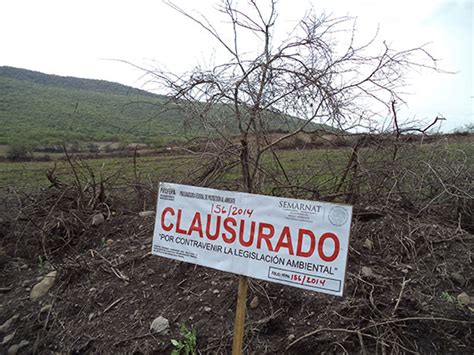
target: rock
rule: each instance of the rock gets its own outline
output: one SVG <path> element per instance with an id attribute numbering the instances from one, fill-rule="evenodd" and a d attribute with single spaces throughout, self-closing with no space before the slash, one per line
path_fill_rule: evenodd
<path id="1" fill-rule="evenodd" d="M 217 289 L 215 289 L 214 291 L 213 289 L 213 294 L 217 295 L 218 294 L 221 292 Z"/>
<path id="2" fill-rule="evenodd" d="M 368 277 L 373 277 L 374 275 L 374 274 L 371 268 L 366 266 L 363 266 L 361 270 L 363 276 Z"/>
<path id="3" fill-rule="evenodd" d="M 467 293 L 463 292 L 457 296 L 457 301 L 458 299 L 459 304 L 463 305 L 467 305 L 471 303 L 471 301 L 470 297 Z"/>
<path id="4" fill-rule="evenodd" d="M 56 278 L 57 272 L 55 271 L 51 271 L 53 272 L 48 273 L 39 283 L 35 285 L 31 291 L 30 296 L 30 300 L 35 300 L 42 297 L 47 294 L 50 289 L 54 284 Z"/>
<path id="5" fill-rule="evenodd" d="M 155 215 L 155 211 L 141 211 L 140 213 L 139 211 L 139 216 L 144 218 L 149 217 L 153 217 Z"/>
<path id="6" fill-rule="evenodd" d="M 7 335 L 6 335 L 3 339 L 2 343 L 0 345 L 4 345 L 8 343 L 8 342 L 12 340 L 15 335 L 15 332 L 12 333 Z"/>
<path id="7" fill-rule="evenodd" d="M 252 299 L 250 303 L 250 308 L 252 309 L 256 309 L 258 307 L 259 303 L 259 299 L 257 295 L 255 295 Z"/>
<path id="8" fill-rule="evenodd" d="M 363 246 L 369 250 L 372 250 L 373 248 L 373 243 L 370 239 L 366 238 L 363 244 Z"/>
<path id="9" fill-rule="evenodd" d="M 40 313 L 50 312 L 52 308 L 52 305 L 50 304 L 43 306 L 40 311 Z"/>
<path id="10" fill-rule="evenodd" d="M 211 311 L 212 309 L 210 307 L 206 306 L 205 305 L 204 310 L 206 313 L 212 312 Z"/>
<path id="11" fill-rule="evenodd" d="M 14 344 L 16 345 L 13 345 L 8 349 L 7 354 L 10 355 L 16 355 L 18 351 L 20 348 L 19 349 L 19 344 Z"/>
<path id="12" fill-rule="evenodd" d="M 19 350 L 24 347 L 30 344 L 29 343 L 29 342 L 25 340 L 23 340 L 18 344 L 12 345 L 8 350 L 7 354 L 10 355 L 16 355 Z"/>
<path id="13" fill-rule="evenodd" d="M 30 344 L 30 342 L 26 340 L 22 340 L 19 345 L 20 348 L 22 348 Z"/>
<path id="14" fill-rule="evenodd" d="M 10 327 L 15 320 L 19 318 L 20 315 L 18 314 L 16 314 L 14 315 L 6 321 L 0 326 L 0 332 L 3 333 L 7 332 Z"/>
<path id="15" fill-rule="evenodd" d="M 151 332 L 160 333 L 164 332 L 165 331 L 169 328 L 169 320 L 161 316 L 158 316 L 152 323 L 150 329 Z"/>
<path id="16" fill-rule="evenodd" d="M 458 284 L 463 285 L 465 284 L 466 280 L 461 273 L 454 272 L 450 274 L 451 278 L 458 283 Z"/>
<path id="17" fill-rule="evenodd" d="M 97 226 L 103 224 L 105 221 L 105 219 L 102 213 L 98 213 L 100 214 L 95 214 L 92 218 L 92 224 L 93 226 Z"/>
<path id="18" fill-rule="evenodd" d="M 290 334 L 288 337 L 288 341 L 291 342 L 297 337 L 293 334 Z"/>

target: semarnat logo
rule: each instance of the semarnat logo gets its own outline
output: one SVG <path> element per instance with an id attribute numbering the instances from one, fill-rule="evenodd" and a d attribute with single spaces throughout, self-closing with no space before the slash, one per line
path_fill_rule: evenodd
<path id="1" fill-rule="evenodd" d="M 303 203 L 299 202 L 279 201 L 279 207 L 284 209 L 287 210 L 295 210 L 299 211 L 317 213 L 321 211 L 321 206 L 317 205 Z"/>

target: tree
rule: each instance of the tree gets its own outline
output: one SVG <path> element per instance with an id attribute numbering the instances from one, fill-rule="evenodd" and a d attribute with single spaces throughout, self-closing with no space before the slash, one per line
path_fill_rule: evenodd
<path id="1" fill-rule="evenodd" d="M 15 144 L 10 145 L 7 150 L 6 155 L 7 159 L 11 160 L 12 161 L 20 161 L 30 159 L 31 155 L 32 148 L 27 145 L 19 143 L 15 143 Z"/>
<path id="2" fill-rule="evenodd" d="M 279 25 L 277 19 L 277 0 L 270 0 L 264 5 L 254 0 L 250 0 L 244 9 L 232 0 L 223 0 L 217 10 L 229 20 L 231 38 L 227 38 L 204 16 L 194 16 L 171 2 L 167 4 L 201 27 L 227 52 L 229 59 L 210 68 L 197 67 L 182 76 L 159 70 L 147 70 L 152 80 L 166 90 L 174 99 L 173 104 L 183 111 L 190 123 L 198 121 L 209 131 L 221 138 L 209 144 L 208 154 L 214 153 L 214 159 L 200 183 L 207 185 L 218 179 L 221 174 L 238 163 L 241 167 L 242 189 L 248 192 L 258 192 L 262 190 L 262 157 L 269 152 L 278 160 L 274 149 L 277 144 L 301 132 L 315 131 L 315 123 L 322 123 L 343 131 L 357 127 L 370 128 L 373 120 L 381 112 L 391 112 L 391 101 L 403 102 L 400 92 L 404 84 L 406 70 L 424 68 L 436 69 L 436 60 L 422 47 L 398 51 L 391 49 L 385 41 L 381 48 L 376 48 L 376 37 L 357 45 L 355 19 L 348 17 L 333 17 L 309 11 L 290 35 L 278 42 L 274 34 Z M 241 38 L 250 34 L 256 39 L 255 51 L 243 52 Z M 271 134 L 271 122 L 284 121 L 288 133 L 276 136 Z M 232 138 L 228 127 L 236 124 L 239 133 L 238 142 Z M 283 165 L 279 163 L 283 178 L 287 180 Z"/>
<path id="3" fill-rule="evenodd" d="M 275 149 L 278 144 L 302 132 L 311 132 L 318 128 L 315 123 L 325 124 L 343 132 L 355 127 L 372 128 L 371 122 L 382 110 L 388 116 L 393 112 L 397 132 L 400 132 L 395 111 L 395 102 L 404 102 L 400 94 L 406 70 L 425 68 L 436 69 L 436 61 L 422 46 L 396 52 L 385 42 L 377 49 L 375 37 L 361 45 L 356 39 L 355 20 L 349 17 L 334 18 L 324 14 L 318 15 L 313 11 L 308 12 L 291 34 L 279 41 L 275 34 L 278 28 L 277 0 L 269 0 L 265 5 L 255 0 L 249 0 L 245 8 L 231 0 L 223 0 L 218 10 L 226 18 L 230 28 L 230 36 L 222 32 L 204 16 L 194 16 L 169 1 L 170 6 L 202 28 L 226 51 L 228 59 L 209 68 L 197 67 L 189 73 L 179 75 L 159 70 L 148 70 L 152 80 L 166 90 L 174 98 L 173 105 L 184 112 L 190 124 L 197 121 L 211 134 L 220 138 L 207 141 L 205 155 L 212 157 L 195 184 L 211 185 L 229 169 L 240 165 L 242 190 L 249 192 L 262 192 L 265 178 L 270 178 L 275 185 L 294 186 Z M 234 338 L 234 349 L 240 350 L 242 337 L 242 326 L 245 315 L 246 279 L 241 276 L 239 284 L 239 297 L 236 317 L 236 332 Z M 349 173 L 357 174 L 358 149 L 365 141 L 359 140 L 355 146 L 344 173 L 334 190 L 339 191 Z M 272 155 L 282 174 L 266 174 L 261 161 L 266 154 Z M 287 133 L 276 135 L 272 134 L 272 123 L 285 121 Z M 256 50 L 242 50 L 243 44 L 247 39 L 246 35 L 252 36 Z M 238 128 L 239 136 L 233 137 L 229 128 L 232 124 Z"/>

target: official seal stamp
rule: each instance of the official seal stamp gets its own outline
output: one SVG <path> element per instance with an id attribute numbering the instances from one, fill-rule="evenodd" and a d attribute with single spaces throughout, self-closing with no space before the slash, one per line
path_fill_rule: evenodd
<path id="1" fill-rule="evenodd" d="M 332 225 L 338 226 L 342 226 L 343 225 L 347 222 L 348 218 L 348 213 L 345 208 L 339 206 L 335 206 L 330 210 L 328 218 Z"/>

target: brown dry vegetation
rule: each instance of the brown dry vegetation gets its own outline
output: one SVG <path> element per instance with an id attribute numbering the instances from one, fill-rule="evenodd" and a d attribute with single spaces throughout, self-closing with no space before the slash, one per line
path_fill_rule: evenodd
<path id="1" fill-rule="evenodd" d="M 332 156 L 327 168 L 306 177 L 307 151 L 296 152 L 287 161 L 289 182 L 285 185 L 270 177 L 274 172 L 271 164 L 266 167 L 267 181 L 260 192 L 355 204 L 355 213 L 352 227 L 345 296 L 339 298 L 256 280 L 251 280 L 248 301 L 258 297 L 258 307 L 248 309 L 245 339 L 245 353 L 323 353 L 473 353 L 474 305 L 461 302 L 457 296 L 464 292 L 474 297 L 473 172 L 472 145 L 457 141 L 427 145 L 385 141 L 381 144 L 355 143 L 348 154 Z M 154 206 L 156 181 L 145 183 L 133 180 L 126 186 L 115 186 L 109 181 L 102 181 L 71 161 L 79 178 L 65 181 L 50 174 L 51 187 L 34 194 L 13 190 L 3 193 L 0 217 L 0 324 L 15 315 L 19 314 L 3 337 L 14 332 L 13 339 L 1 346 L 2 352 L 23 340 L 30 342 L 20 351 L 42 353 L 60 352 L 77 353 L 170 353 L 172 346 L 169 340 L 178 338 L 181 323 L 197 332 L 197 350 L 201 353 L 230 353 L 238 277 L 234 275 L 150 255 L 154 218 L 138 216 L 145 206 Z M 57 280 L 48 295 L 36 301 L 29 300 L 29 290 L 50 268 L 58 271 Z M 191 173 L 184 176 L 162 175 L 161 180 L 191 183 L 202 180 L 203 171 L 190 168 Z M 150 324 L 159 314 L 168 319 L 171 325 L 170 334 L 150 334 Z M 223 186 L 216 183 L 211 186 L 244 189 L 230 175 Z M 100 212 L 106 217 L 103 225 L 91 226 L 91 218 Z M 198 161 L 197 168 L 205 169 L 204 161 Z"/>

